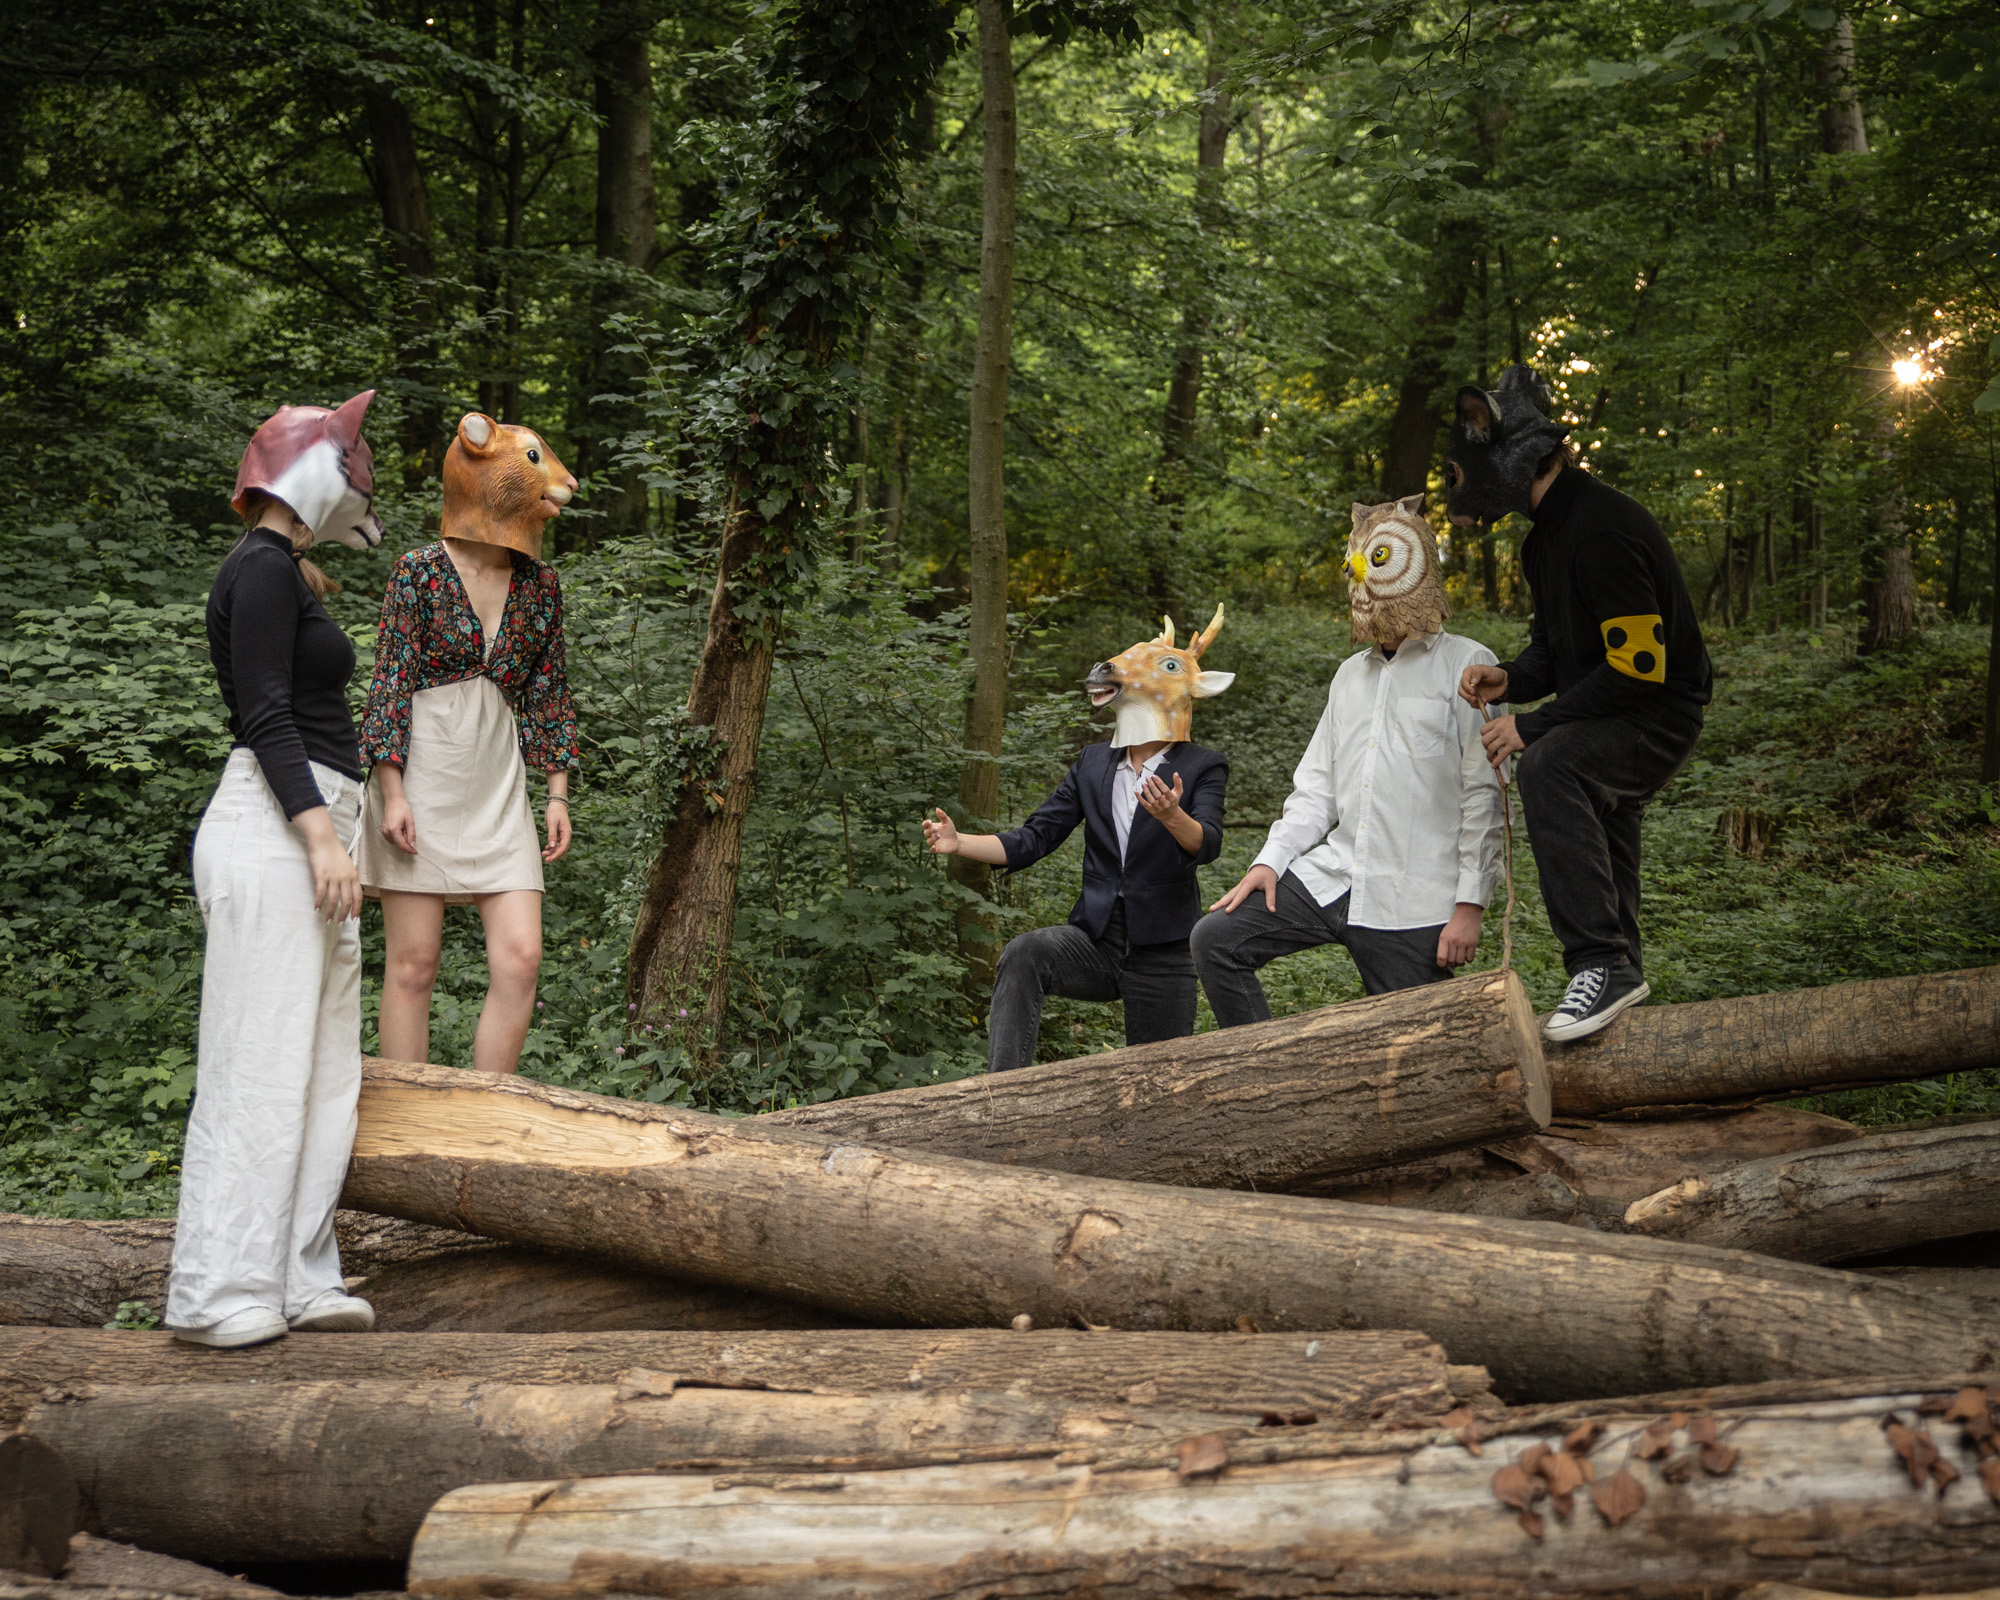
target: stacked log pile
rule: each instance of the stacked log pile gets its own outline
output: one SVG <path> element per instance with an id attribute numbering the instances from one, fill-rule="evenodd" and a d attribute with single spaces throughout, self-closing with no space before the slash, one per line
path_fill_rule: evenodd
<path id="1" fill-rule="evenodd" d="M 127 1299 L 160 1303 L 172 1224 L 1 1220 L 0 1427 L 61 1459 L 94 1533 L 210 1563 L 412 1558 L 412 1591 L 441 1596 L 732 1591 L 780 1597 L 1213 1589 L 1258 1594 L 1744 1594 L 1756 1585 L 1927 1594 L 2000 1583 L 2000 1122 L 1970 1118 L 1875 1131 L 1766 1101 L 2000 1064 L 2000 968 L 1632 1012 L 1600 1038 L 1545 1057 L 1518 980 L 1492 973 L 1253 1027 L 978 1079 L 735 1120 L 420 1065 L 369 1062 L 341 1227 L 344 1262 L 389 1331 L 207 1353 L 154 1334 L 93 1331 Z"/>

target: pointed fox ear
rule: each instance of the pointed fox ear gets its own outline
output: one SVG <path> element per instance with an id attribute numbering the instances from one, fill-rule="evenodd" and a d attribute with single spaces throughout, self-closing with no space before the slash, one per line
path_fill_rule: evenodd
<path id="1" fill-rule="evenodd" d="M 1422 492 L 1399 499 L 1396 503 L 1398 509 L 1404 513 L 1413 517 L 1420 517 L 1426 496 Z"/>
<path id="2" fill-rule="evenodd" d="M 462 416 L 457 431 L 458 441 L 467 452 L 474 455 L 483 455 L 489 452 L 497 436 L 498 428 L 493 419 L 481 413 L 473 412 Z"/>
<path id="3" fill-rule="evenodd" d="M 354 396 L 334 410 L 328 418 L 327 427 L 329 434 L 342 449 L 351 449 L 360 440 L 365 416 L 378 391 L 371 389 Z"/>
<path id="4" fill-rule="evenodd" d="M 1190 689 L 1191 697 L 1204 698 L 1219 695 L 1233 683 L 1236 675 L 1230 672 L 1202 671 L 1196 675 Z"/>

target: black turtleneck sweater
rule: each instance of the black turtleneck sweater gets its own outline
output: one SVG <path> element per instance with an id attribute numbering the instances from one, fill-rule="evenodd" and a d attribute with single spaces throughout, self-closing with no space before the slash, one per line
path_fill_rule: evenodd
<path id="1" fill-rule="evenodd" d="M 315 761 L 358 780 L 363 776 L 356 733 L 345 691 L 356 661 L 352 643 L 315 598 L 298 570 L 288 539 L 268 529 L 254 529 L 224 558 L 208 598 L 205 623 L 211 652 L 235 745 L 251 749 L 288 819 L 325 803 L 308 765 Z"/>
<path id="2" fill-rule="evenodd" d="M 1544 493 L 1519 554 L 1535 605 L 1528 647 L 1513 661 L 1500 664 L 1509 676 L 1508 699 L 1517 705 L 1553 694 L 1555 699 L 1517 718 L 1517 730 L 1528 745 L 1561 722 L 1621 715 L 1648 724 L 1671 723 L 1697 728 L 1712 694 L 1712 670 L 1680 567 L 1665 534 L 1644 506 L 1573 466 L 1562 471 Z"/>

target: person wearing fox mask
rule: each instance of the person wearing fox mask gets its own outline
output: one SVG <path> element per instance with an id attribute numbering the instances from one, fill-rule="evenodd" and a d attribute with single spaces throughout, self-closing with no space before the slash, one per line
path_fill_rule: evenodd
<path id="1" fill-rule="evenodd" d="M 1199 663 L 1224 623 L 1220 604 L 1207 628 L 1179 649 L 1170 618 L 1159 636 L 1094 666 L 1083 682 L 1093 707 L 1115 709 L 1112 740 L 1087 745 L 1054 793 L 1018 828 L 995 835 L 961 834 L 942 808 L 923 824 L 930 849 L 1019 871 L 1053 853 L 1081 822 L 1086 830 L 1082 891 L 1064 926 L 1036 929 L 1009 941 L 997 965 L 989 1019 L 989 1071 L 1006 1071 L 1033 1064 L 1045 997 L 1052 993 L 1080 1000 L 1123 1001 L 1127 1044 L 1183 1037 L 1193 1033 L 1198 989 L 1187 937 L 1201 912 L 1196 870 L 1220 853 L 1228 764 L 1220 754 L 1189 742 L 1193 699 L 1221 694 L 1235 674 L 1201 670 Z"/>
<path id="2" fill-rule="evenodd" d="M 1565 429 L 1546 416 L 1547 392 L 1529 367 L 1508 368 L 1495 392 L 1462 387 L 1446 463 L 1448 509 L 1454 524 L 1488 524 L 1517 511 L 1534 523 L 1519 552 L 1534 602 L 1529 644 L 1513 661 L 1466 668 L 1460 692 L 1473 705 L 1555 698 L 1529 712 L 1494 717 L 1482 735 L 1495 765 L 1518 753 L 1518 781 L 1542 893 L 1570 978 L 1564 998 L 1542 1025 L 1556 1042 L 1586 1038 L 1647 997 L 1639 929 L 1641 823 L 1647 803 L 1688 760 L 1712 693 L 1712 669 L 1678 562 L 1662 529 L 1642 506 L 1580 469 Z"/>
<path id="3" fill-rule="evenodd" d="M 333 587 L 304 552 L 324 542 L 370 549 L 384 536 L 372 508 L 372 456 L 360 432 L 373 390 L 332 409 L 288 405 L 257 429 L 242 460 L 232 501 L 247 530 L 222 562 L 206 603 L 206 635 L 235 745 L 194 840 L 191 868 L 206 931 L 195 1098 L 189 1119 L 165 1323 L 179 1340 L 225 1349 L 264 1342 L 293 1330 L 356 1331 L 374 1326 L 370 1305 L 345 1293 L 332 1220 L 354 1137 L 361 1074 L 359 884 L 350 851 L 358 828 L 363 770 L 345 690 L 356 660 L 352 644 L 321 603 Z"/>
<path id="4" fill-rule="evenodd" d="M 1454 698 L 1461 670 L 1495 659 L 1482 644 L 1444 631 L 1448 607 L 1432 530 L 1422 515 L 1423 495 L 1381 505 L 1353 504 L 1347 561 L 1352 639 L 1369 647 L 1345 660 L 1335 673 L 1323 715 L 1294 773 L 1294 787 L 1252 867 L 1195 928 L 1192 947 L 1215 1017 L 1224 1028 L 1267 1019 L 1272 1014 L 1256 972 L 1281 956 L 1337 942 L 1346 947 L 1369 995 L 1440 981 L 1476 953 L 1485 905 L 1498 881 L 1503 821 L 1499 788 L 1483 757 L 1478 714 Z"/>
<path id="5" fill-rule="evenodd" d="M 555 569 L 541 559 L 544 527 L 567 504 L 578 485 L 538 433 L 473 413 L 463 417 L 443 462 L 441 540 L 400 557 L 387 585 L 361 745 L 371 769 L 360 853 L 361 885 L 383 908 L 386 958 L 379 1030 L 381 1054 L 398 1060 L 428 1060 L 430 1010 L 447 904 L 473 904 L 482 918 L 491 980 L 474 1038 L 473 1065 L 500 1075 L 515 1071 L 532 1017 L 542 943 L 543 868 L 569 848 L 568 779 L 579 762 L 577 725 L 566 676 L 562 597 Z M 528 765 L 547 774 L 546 846 L 539 840 L 525 782 Z"/>

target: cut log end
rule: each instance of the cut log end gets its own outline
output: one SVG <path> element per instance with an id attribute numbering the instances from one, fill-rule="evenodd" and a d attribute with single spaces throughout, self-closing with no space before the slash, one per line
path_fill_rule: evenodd
<path id="1" fill-rule="evenodd" d="M 61 1575 L 67 1564 L 71 1539 L 79 1530 L 82 1504 L 76 1479 L 64 1457 L 46 1442 L 18 1433 L 0 1441 L 0 1568 L 53 1578 Z"/>

